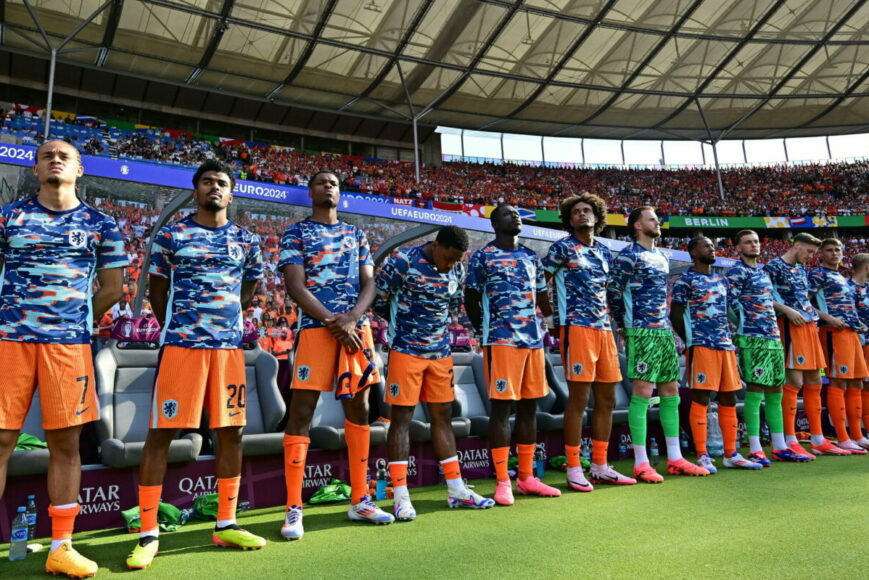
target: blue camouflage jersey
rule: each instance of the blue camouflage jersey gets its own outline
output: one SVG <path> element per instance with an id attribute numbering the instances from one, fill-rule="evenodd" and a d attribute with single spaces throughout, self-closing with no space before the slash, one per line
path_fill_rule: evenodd
<path id="1" fill-rule="evenodd" d="M 865 328 L 858 315 L 856 305 L 856 299 L 854 288 L 844 276 L 838 271 L 822 267 L 811 269 L 809 276 L 809 282 L 815 305 L 819 311 L 838 318 L 844 322 L 848 327 L 859 332 Z M 829 326 L 822 319 L 818 326 Z"/>
<path id="2" fill-rule="evenodd" d="M 729 307 L 736 317 L 736 335 L 763 338 L 771 340 L 779 340 L 780 336 L 774 306 L 772 281 L 763 266 L 752 267 L 740 260 L 724 274 L 728 283 L 728 301 Z"/>
<path id="3" fill-rule="evenodd" d="M 604 245 L 596 241 L 590 246 L 571 235 L 553 243 L 542 261 L 545 271 L 553 277 L 554 305 L 554 319 L 559 326 L 576 326 L 604 330 L 611 330 L 606 286 L 613 257 L 609 249 Z"/>
<path id="4" fill-rule="evenodd" d="M 716 273 L 704 274 L 691 267 L 679 276 L 674 284 L 672 294 L 672 303 L 683 305 L 686 340 L 686 347 L 700 346 L 715 350 L 734 350 L 727 314 L 728 302 L 727 290 L 728 284 L 724 277 Z"/>
<path id="5" fill-rule="evenodd" d="M 226 349 L 242 347 L 243 315 L 240 298 L 242 281 L 257 281 L 264 274 L 259 237 L 231 222 L 219 228 L 209 228 L 196 223 L 190 215 L 162 228 L 155 236 L 149 274 L 170 279 L 170 291 L 160 344 L 191 348 Z"/>
<path id="6" fill-rule="evenodd" d="M 607 296 L 613 321 L 624 329 L 639 328 L 662 329 L 671 329 L 668 317 L 667 288 L 669 273 L 669 260 L 656 246 L 649 250 L 635 242 L 622 250 L 615 259 L 607 287 Z"/>
<path id="7" fill-rule="evenodd" d="M 304 265 L 306 288 L 333 314 L 348 312 L 355 307 L 360 293 L 360 269 L 364 266 L 373 266 L 368 240 L 363 232 L 355 226 L 347 223 L 326 224 L 307 218 L 289 226 L 282 238 L 278 269 L 282 269 L 289 264 Z M 299 330 L 323 327 L 323 323 L 299 309 L 298 326 Z M 359 319 L 359 325 L 368 323 L 367 316 Z"/>
<path id="8" fill-rule="evenodd" d="M 0 340 L 46 343 L 85 344 L 90 342 L 94 314 L 92 310 L 93 286 L 97 271 L 128 266 L 129 261 L 124 251 L 122 237 L 114 219 L 82 203 L 72 210 L 54 211 L 43 207 L 34 196 L 0 208 Z"/>
<path id="9" fill-rule="evenodd" d="M 468 268 L 467 287 L 480 292 L 482 299 L 483 346 L 500 345 L 521 348 L 542 348 L 543 333 L 536 311 L 536 293 L 547 291 L 544 274 L 540 260 L 536 253 L 521 244 L 516 250 L 501 249 L 492 241 L 473 255 Z"/>
<path id="10" fill-rule="evenodd" d="M 773 297 L 774 301 L 797 310 L 807 322 L 813 322 L 819 319 L 818 313 L 812 305 L 810 299 L 810 287 L 806 268 L 800 264 L 792 265 L 784 261 L 781 257 L 777 257 L 764 266 L 773 285 Z"/>
<path id="11" fill-rule="evenodd" d="M 858 284 L 851 279 L 847 280 L 854 294 L 858 318 L 865 327 L 869 328 L 869 287 L 865 284 Z M 861 345 L 867 345 L 867 337 L 865 333 L 860 334 Z"/>
<path id="12" fill-rule="evenodd" d="M 423 252 L 424 244 L 411 248 L 397 251 L 386 260 L 376 278 L 376 295 L 373 307 L 374 311 L 389 322 L 388 339 L 391 349 L 402 353 L 429 359 L 437 359 L 451 356 L 450 336 L 447 330 L 451 312 L 458 312 L 462 299 L 462 286 L 465 274 L 464 265 L 459 261 L 449 273 L 440 273 Z"/>

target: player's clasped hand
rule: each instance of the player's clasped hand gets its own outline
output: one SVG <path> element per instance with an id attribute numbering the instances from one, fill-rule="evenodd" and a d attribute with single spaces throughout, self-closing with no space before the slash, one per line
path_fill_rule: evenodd
<path id="1" fill-rule="evenodd" d="M 340 313 L 324 319 L 325 326 L 335 338 L 351 352 L 356 352 L 362 348 L 362 340 L 360 335 L 356 333 L 356 319 L 348 313 Z"/>
<path id="2" fill-rule="evenodd" d="M 787 319 L 793 324 L 798 327 L 805 326 L 806 322 L 802 315 L 794 309 L 791 309 L 786 312 Z"/>

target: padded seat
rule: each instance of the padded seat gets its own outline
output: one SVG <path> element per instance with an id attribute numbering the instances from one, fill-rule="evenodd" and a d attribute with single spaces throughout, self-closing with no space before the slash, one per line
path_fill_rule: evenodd
<path id="1" fill-rule="evenodd" d="M 158 350 L 129 343 L 121 349 L 117 340 L 109 340 L 107 345 L 95 357 L 96 386 L 101 408 L 97 430 L 101 446 L 102 464 L 118 468 L 139 465 L 149 427 L 149 422 L 152 405 L 152 393 L 158 358 Z M 199 433 L 189 433 L 172 441 L 169 448 L 168 461 L 173 463 L 191 461 L 199 456 L 204 441 Z"/>

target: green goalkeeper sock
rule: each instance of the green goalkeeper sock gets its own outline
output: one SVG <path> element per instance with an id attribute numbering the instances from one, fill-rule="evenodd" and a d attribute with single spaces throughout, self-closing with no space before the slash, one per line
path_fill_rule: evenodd
<path id="1" fill-rule="evenodd" d="M 667 397 L 661 397 L 660 406 L 660 421 L 662 425 L 665 437 L 678 439 L 679 435 L 679 409 L 680 397 L 678 395 Z"/>
<path id="2" fill-rule="evenodd" d="M 746 426 L 746 431 L 749 436 L 760 436 L 760 407 L 764 397 L 763 393 L 747 391 L 745 395 L 744 406 L 744 418 Z M 781 394 L 779 394 L 779 408 L 781 401 Z"/>

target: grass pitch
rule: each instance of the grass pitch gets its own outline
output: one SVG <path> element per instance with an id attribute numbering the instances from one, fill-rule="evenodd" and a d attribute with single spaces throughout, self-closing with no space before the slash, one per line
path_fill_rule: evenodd
<path id="1" fill-rule="evenodd" d="M 563 490 L 561 498 L 516 497 L 516 505 L 482 511 L 447 509 L 445 489 L 433 487 L 410 490 L 419 518 L 413 522 L 379 526 L 349 522 L 345 504 L 305 508 L 305 538 L 295 542 L 283 542 L 278 534 L 284 511 L 277 507 L 242 513 L 239 524 L 270 542 L 262 551 L 246 552 L 216 548 L 210 542 L 210 523 L 197 523 L 161 536 L 160 553 L 149 570 L 130 572 L 123 561 L 138 537 L 116 529 L 76 534 L 75 547 L 101 565 L 98 578 L 122 575 L 127 578 L 186 580 L 236 578 L 462 578 L 700 578 L 719 577 L 834 579 L 869 578 L 869 456 L 861 457 L 822 457 L 808 465 L 776 463 L 761 473 L 723 469 L 708 478 L 668 477 L 663 484 L 625 487 L 599 486 L 590 494 L 568 491 L 562 474 L 550 470 L 545 480 Z M 19 562 L 8 562 L 8 544 L 0 552 L 0 579 L 44 577 L 45 550 Z M 494 480 L 476 480 L 476 491 L 492 496 Z M 620 462 L 615 467 L 628 474 L 631 466 Z M 391 510 L 391 500 L 381 506 Z"/>

